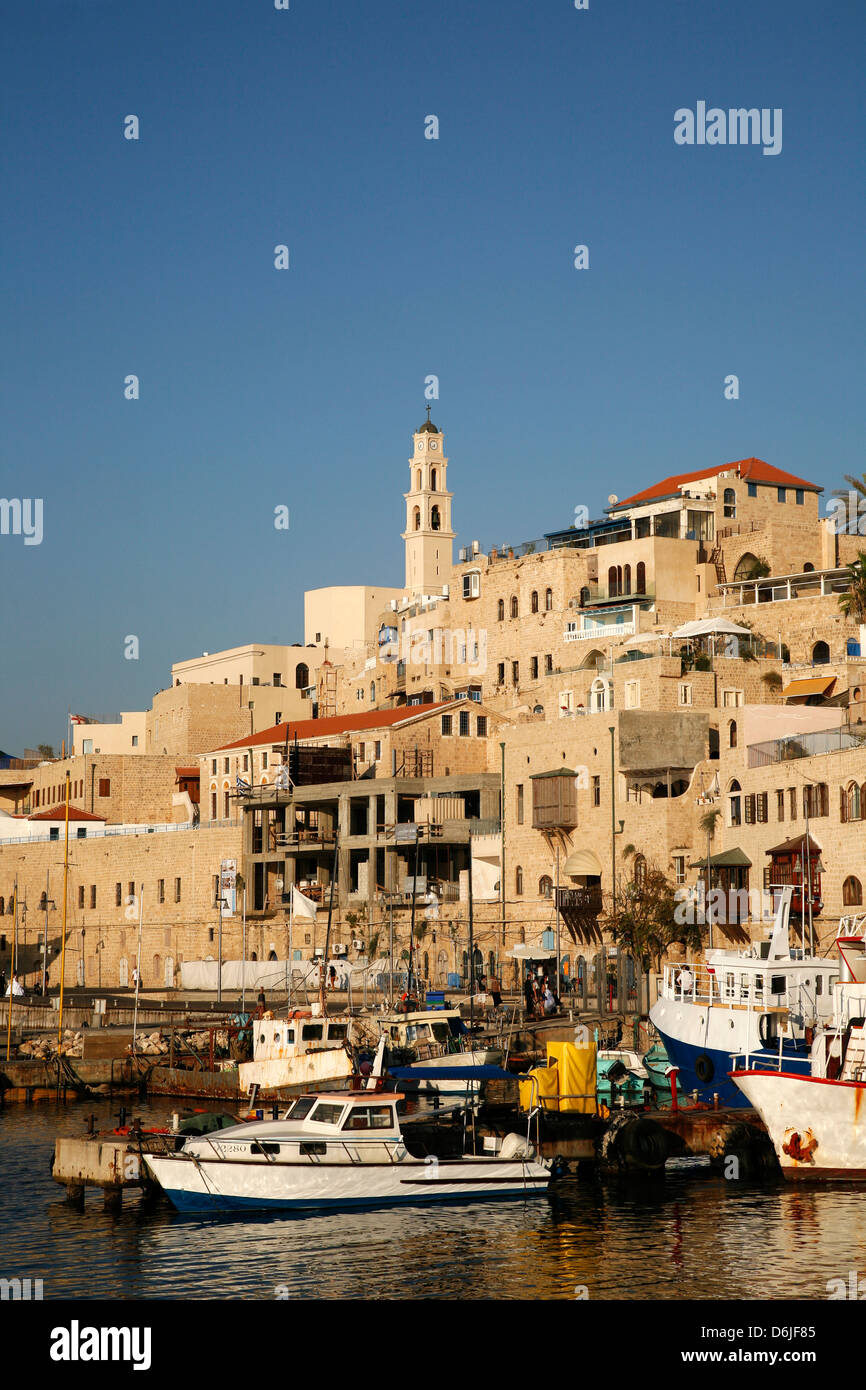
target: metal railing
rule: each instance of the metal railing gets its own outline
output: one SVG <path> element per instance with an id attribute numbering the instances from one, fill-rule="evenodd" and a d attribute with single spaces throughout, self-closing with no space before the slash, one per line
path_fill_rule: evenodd
<path id="1" fill-rule="evenodd" d="M 749 745 L 747 751 L 748 768 L 765 766 L 776 763 L 834 752 L 846 751 L 866 746 L 866 727 L 858 733 L 844 726 L 793 735 Z"/>

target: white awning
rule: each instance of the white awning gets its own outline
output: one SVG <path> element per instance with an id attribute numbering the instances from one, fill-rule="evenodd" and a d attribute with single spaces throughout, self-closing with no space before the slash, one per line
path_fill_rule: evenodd
<path id="1" fill-rule="evenodd" d="M 713 635 L 731 635 L 752 636 L 751 630 L 719 617 L 692 621 L 673 631 L 672 635 L 674 639 Z"/>
<path id="2" fill-rule="evenodd" d="M 517 943 L 510 951 L 506 952 L 507 956 L 514 959 L 525 960 L 529 959 L 535 961 L 556 959 L 556 952 L 542 947 L 524 943 Z"/>
<path id="3" fill-rule="evenodd" d="M 570 854 L 563 867 L 563 874 L 570 876 L 588 875 L 593 876 L 602 876 L 602 866 L 595 852 L 588 848 L 575 850 Z"/>

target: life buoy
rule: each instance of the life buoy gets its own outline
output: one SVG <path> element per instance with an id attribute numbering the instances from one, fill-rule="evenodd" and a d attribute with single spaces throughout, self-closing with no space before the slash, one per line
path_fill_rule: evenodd
<path id="1" fill-rule="evenodd" d="M 699 1080 L 704 1083 L 708 1083 L 712 1081 L 715 1073 L 714 1065 L 710 1057 L 706 1054 L 700 1054 L 696 1060 L 695 1065 L 695 1071 Z"/>

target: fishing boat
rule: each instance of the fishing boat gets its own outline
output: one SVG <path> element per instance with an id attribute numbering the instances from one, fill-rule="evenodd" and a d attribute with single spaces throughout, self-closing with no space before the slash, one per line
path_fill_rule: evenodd
<path id="1" fill-rule="evenodd" d="M 386 1043 L 385 1064 L 390 1072 L 396 1067 L 418 1070 L 420 1091 L 434 1091 L 441 1095 L 462 1095 L 478 1093 L 483 1078 L 457 1082 L 445 1074 L 457 1065 L 462 1069 L 498 1067 L 504 1058 L 501 1049 L 473 1046 L 459 1010 L 438 1009 L 388 1014 L 377 1021 Z M 444 1072 L 441 1079 L 435 1077 L 436 1070 Z"/>
<path id="2" fill-rule="evenodd" d="M 758 1111 L 767 1129 L 786 1180 L 866 1180 L 866 959 L 866 915 L 841 918 L 836 937 L 839 979 L 835 986 L 832 1018 L 815 1029 L 809 1053 L 809 1066 L 806 1073 L 792 1073 L 784 1058 L 772 1069 L 751 1056 L 741 1058 L 731 1077 L 747 1101 Z"/>
<path id="3" fill-rule="evenodd" d="M 253 1040 L 253 1060 L 238 1064 L 239 1089 L 246 1095 L 256 1088 L 255 1094 L 262 1097 L 296 1093 L 301 1089 L 312 1089 L 348 1079 L 354 1072 L 353 1058 L 349 1042 L 350 1016 L 346 1015 L 327 1017 L 310 1009 L 295 1009 L 284 1020 L 267 1016 L 252 1022 Z"/>
<path id="4" fill-rule="evenodd" d="M 241 1124 L 209 1135 L 181 1140 L 179 1150 L 144 1154 L 145 1166 L 178 1211 L 216 1214 L 241 1211 L 308 1210 L 404 1205 L 457 1200 L 481 1200 L 534 1196 L 546 1192 L 552 1175 L 551 1163 L 538 1158 L 527 1137 L 506 1135 L 498 1154 L 437 1157 L 403 1135 L 398 1114 L 399 1092 L 370 1091 L 321 1093 L 299 1097 L 281 1119 Z"/>
<path id="5" fill-rule="evenodd" d="M 775 1065 L 781 1057 L 785 1070 L 806 1075 L 810 1064 L 808 1033 L 832 1015 L 832 987 L 840 972 L 837 962 L 810 956 L 790 944 L 789 923 L 792 889 L 789 885 L 779 891 L 771 937 L 745 951 L 720 950 L 707 952 L 705 965 L 666 966 L 650 1018 L 673 1064 L 678 1068 L 681 1090 L 709 1102 L 716 1093 L 722 1106 L 745 1107 L 751 1103 L 729 1077 L 735 1058 L 748 1054 L 758 1066 Z"/>

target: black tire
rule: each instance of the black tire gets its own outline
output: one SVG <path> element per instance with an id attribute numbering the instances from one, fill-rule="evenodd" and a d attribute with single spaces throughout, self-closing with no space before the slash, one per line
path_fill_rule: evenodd
<path id="1" fill-rule="evenodd" d="M 710 1057 L 706 1054 L 700 1054 L 696 1060 L 695 1065 L 695 1071 L 698 1078 L 702 1083 L 708 1084 L 713 1080 L 715 1073 L 714 1065 Z"/>
<path id="2" fill-rule="evenodd" d="M 622 1127 L 618 1137 L 618 1149 L 630 1165 L 649 1171 L 657 1170 L 663 1167 L 667 1156 L 668 1148 L 667 1138 L 664 1130 L 652 1120 L 638 1119 Z"/>

